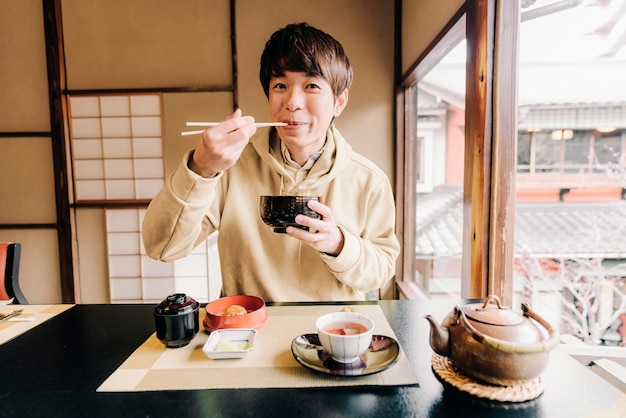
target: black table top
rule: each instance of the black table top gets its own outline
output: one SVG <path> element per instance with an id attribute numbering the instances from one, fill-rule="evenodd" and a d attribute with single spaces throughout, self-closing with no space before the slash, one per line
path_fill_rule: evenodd
<path id="1" fill-rule="evenodd" d="M 423 315 L 432 314 L 440 321 L 455 305 L 465 301 L 436 299 L 428 301 L 377 301 L 388 319 L 420 382 L 419 386 L 383 387 L 273 389 L 238 389 L 105 393 L 95 392 L 101 383 L 115 371 L 124 360 L 154 332 L 153 305 L 77 305 L 14 339 L 0 345 L 0 417 L 43 417 L 238 417 L 243 416 L 300 417 L 584 417 L 612 406 L 624 395 L 589 369 L 558 349 L 551 353 L 549 364 L 544 374 L 545 392 L 537 399 L 522 403 L 504 403 L 482 400 L 443 386 L 433 373 L 430 363 L 432 352 L 428 340 L 429 326 Z"/>

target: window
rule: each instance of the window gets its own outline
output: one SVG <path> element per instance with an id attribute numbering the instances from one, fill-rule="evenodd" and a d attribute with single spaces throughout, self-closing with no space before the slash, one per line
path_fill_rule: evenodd
<path id="1" fill-rule="evenodd" d="M 569 305 L 580 307 L 585 315 L 576 312 L 564 321 L 573 330 L 590 329 L 599 323 L 573 323 L 571 317 L 604 318 L 602 324 L 608 332 L 616 326 L 616 316 L 626 305 L 623 274 L 626 256 L 621 237 L 626 229 L 626 209 L 624 203 L 626 184 L 625 132 L 626 100 L 622 93 L 626 90 L 626 52 L 620 43 L 610 43 L 623 24 L 624 14 L 616 2 L 557 2 L 549 0 L 524 2 L 518 13 L 523 23 L 520 32 L 519 94 L 498 90 L 519 84 L 515 81 L 506 83 L 507 74 L 516 74 L 509 65 L 516 62 L 515 56 L 515 37 L 495 36 L 493 61 L 478 70 L 480 74 L 490 74 L 492 63 L 494 83 L 489 86 L 484 114 L 473 115 L 476 93 L 471 91 L 482 81 L 468 73 L 466 77 L 474 81 L 465 87 L 467 105 L 465 111 L 465 148 L 462 215 L 461 276 L 461 295 L 465 297 L 464 282 L 472 283 L 486 271 L 488 283 L 478 283 L 478 293 L 470 289 L 469 296 L 485 291 L 514 296 L 513 306 L 524 298 L 541 313 L 557 308 L 556 324 Z M 404 169 L 409 175 L 404 186 L 404 220 L 409 231 L 404 233 L 405 254 L 403 258 L 404 280 L 410 280 L 419 289 L 412 294 L 405 282 L 399 285 L 405 297 L 434 296 L 432 285 L 439 272 L 435 266 L 446 259 L 442 253 L 410 253 L 423 242 L 442 242 L 452 236 L 459 239 L 460 233 L 436 226 L 454 210 L 445 211 L 430 219 L 420 216 L 420 199 L 428 189 L 419 187 L 427 177 L 423 173 L 425 166 L 416 153 L 426 153 L 420 122 L 429 122 L 417 111 L 411 117 L 411 86 L 416 85 L 415 107 L 419 109 L 421 88 L 431 71 L 435 74 L 439 63 L 446 63 L 441 47 L 449 37 L 446 33 L 405 80 L 402 105 L 406 111 L 403 132 Z M 430 92 L 434 98 L 448 96 L 451 90 L 445 85 L 455 78 L 430 78 Z M 468 59 L 468 71 L 482 57 L 478 51 L 486 45 L 470 37 L 473 29 L 468 27 L 468 50 L 476 54 Z M 568 293 L 564 291 L 571 283 L 535 280 L 531 279 L 567 277 L 580 285 Z M 515 173 L 514 188 L 501 184 L 507 173 Z M 481 196 L 473 184 L 481 181 L 480 175 L 487 179 L 477 187 L 488 191 L 489 196 Z M 482 234 L 483 238 L 468 250 L 466 241 Z M 493 137 L 483 145 L 474 139 L 483 133 Z M 478 152 L 490 161 L 483 165 L 471 156 Z M 510 9 L 503 12 L 509 23 L 518 21 Z M 434 167 L 431 175 L 433 191 L 439 186 Z M 466 4 L 467 13 L 476 13 L 477 4 Z M 425 224 L 432 229 L 432 235 L 417 228 Z M 511 119 L 506 107 L 513 108 L 518 117 Z M 594 311 L 603 299 L 604 314 Z M 437 149 L 433 148 L 433 167 L 437 166 Z M 411 180 L 416 191 L 415 199 L 410 196 Z M 445 292 L 457 289 L 448 281 Z M 593 296 L 583 296 L 588 289 L 595 289 Z M 583 339 L 597 340 L 597 336 L 581 335 Z M 413 242 L 407 238 L 414 231 L 421 231 L 413 236 Z M 505 233 L 511 233 L 510 239 L 501 240 Z M 509 27 L 509 33 L 517 33 L 517 28 Z M 407 223 L 414 217 L 417 225 Z M 511 162 L 501 157 L 511 155 Z M 502 248 L 511 253 L 497 253 Z M 453 155 L 449 146 L 445 154 Z M 416 119 L 413 133 L 412 118 Z M 512 286 L 510 294 L 506 282 Z M 462 74 L 462 65 L 456 72 Z"/>
<path id="2" fill-rule="evenodd" d="M 141 224 L 145 209 L 105 209 L 106 218 L 110 303 L 159 303 L 167 295 L 175 293 L 185 293 L 191 295 L 200 302 L 208 302 L 219 296 L 220 290 L 219 282 L 209 279 L 217 273 L 209 270 L 215 265 L 218 269 L 217 256 L 211 253 L 216 250 L 215 235 L 194 249 L 189 256 L 171 263 L 165 263 L 153 260 L 147 256 L 141 242 Z"/>
<path id="3" fill-rule="evenodd" d="M 523 12 L 520 30 L 519 103 L 515 240 L 516 246 L 515 288 L 517 297 L 528 302 L 563 333 L 570 333 L 589 343 L 613 344 L 619 340 L 616 329 L 619 324 L 619 314 L 626 309 L 626 255 L 623 236 L 626 231 L 626 211 L 624 191 L 626 186 L 625 142 L 626 132 L 626 50 L 621 42 L 613 42 L 622 34 L 626 19 L 622 2 L 610 1 L 562 2 L 557 8 L 553 0 L 536 0 Z"/>
<path id="4" fill-rule="evenodd" d="M 101 200 L 121 200 L 150 199 L 162 187 L 164 178 L 161 111 L 161 95 L 103 95 L 101 96 L 70 96 L 71 128 L 71 143 L 75 197 L 76 201 Z"/>
<path id="5" fill-rule="evenodd" d="M 517 61 L 517 37 L 519 11 L 517 3 L 489 1 L 485 2 L 465 2 L 428 51 L 402 81 L 398 102 L 398 112 L 404 115 L 398 149 L 398 177 L 403 179 L 397 189 L 402 190 L 400 215 L 403 222 L 399 229 L 402 237 L 403 249 L 401 272 L 403 281 L 398 283 L 401 298 L 434 297 L 441 295 L 476 298 L 494 294 L 500 295 L 505 304 L 511 304 L 513 281 L 512 277 L 513 261 L 514 183 L 516 136 L 516 98 L 517 72 L 510 69 Z M 424 178 L 417 152 L 426 150 L 425 146 L 417 147 L 426 137 L 420 123 L 429 123 L 438 117 L 442 128 L 430 128 L 433 136 L 432 193 L 418 188 L 418 179 Z M 427 109 L 421 106 L 429 96 L 443 114 L 425 114 Z M 412 87 L 415 83 L 417 97 L 412 97 Z"/>
<path id="6" fill-rule="evenodd" d="M 404 245 L 413 251 L 405 251 L 404 264 L 415 267 L 405 271 L 404 282 L 399 285 L 408 297 L 430 296 L 459 296 L 461 287 L 462 228 L 463 218 L 462 208 L 464 163 L 465 69 L 466 58 L 465 19 L 463 15 L 423 62 L 418 65 L 404 91 L 406 115 L 404 134 L 406 186 L 405 209 L 408 220 L 404 225 L 409 230 Z"/>

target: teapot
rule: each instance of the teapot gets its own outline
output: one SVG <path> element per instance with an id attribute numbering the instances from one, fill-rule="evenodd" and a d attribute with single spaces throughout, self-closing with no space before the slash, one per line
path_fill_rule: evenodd
<path id="1" fill-rule="evenodd" d="M 501 300 L 495 295 L 490 295 L 482 302 L 457 307 L 444 318 L 440 326 L 431 314 L 424 317 L 430 322 L 430 345 L 437 354 L 448 357 L 453 365 L 461 374 L 479 381 L 502 386 L 512 386 L 538 377 L 546 367 L 550 351 L 559 344 L 559 335 L 551 326 L 525 303 L 521 304 L 522 314 L 502 306 Z"/>

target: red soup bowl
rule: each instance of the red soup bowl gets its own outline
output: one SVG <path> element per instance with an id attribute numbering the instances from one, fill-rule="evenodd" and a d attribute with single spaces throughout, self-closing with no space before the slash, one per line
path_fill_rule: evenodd
<path id="1" fill-rule="evenodd" d="M 206 330 L 210 332 L 218 329 L 239 328 L 246 328 L 259 329 L 264 325 L 267 320 L 268 316 L 265 303 L 263 299 L 255 296 L 241 295 L 233 296 L 223 297 L 213 301 L 205 306 L 206 316 L 203 323 Z M 234 307 L 241 307 L 245 308 L 246 313 L 240 314 L 232 314 L 231 311 L 235 310 Z"/>

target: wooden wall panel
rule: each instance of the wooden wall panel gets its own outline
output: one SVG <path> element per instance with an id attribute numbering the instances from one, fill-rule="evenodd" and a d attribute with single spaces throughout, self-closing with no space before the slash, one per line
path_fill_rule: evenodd
<path id="1" fill-rule="evenodd" d="M 188 0 L 181 2 L 166 0 L 86 0 L 62 1 L 68 89 L 147 88 L 160 87 L 207 86 L 231 86 L 232 73 L 231 68 L 229 0 Z"/>
<path id="2" fill-rule="evenodd" d="M 41 0 L 25 0 L 19 1 L 1 0 L 0 5 L 0 79 L 1 83 L 0 94 L 0 132 L 32 131 L 50 131 L 47 87 L 45 44 Z"/>
<path id="3" fill-rule="evenodd" d="M 34 138 L 23 137 L 19 138 L 0 138 L 0 200 L 0 223 L 52 223 L 56 221 L 55 216 L 53 174 L 50 138 Z"/>
<path id="4" fill-rule="evenodd" d="M 78 250 L 80 285 L 80 303 L 109 303 L 109 293 L 107 255 L 107 242 L 104 210 L 95 208 L 76 209 L 76 235 L 79 243 Z"/>

